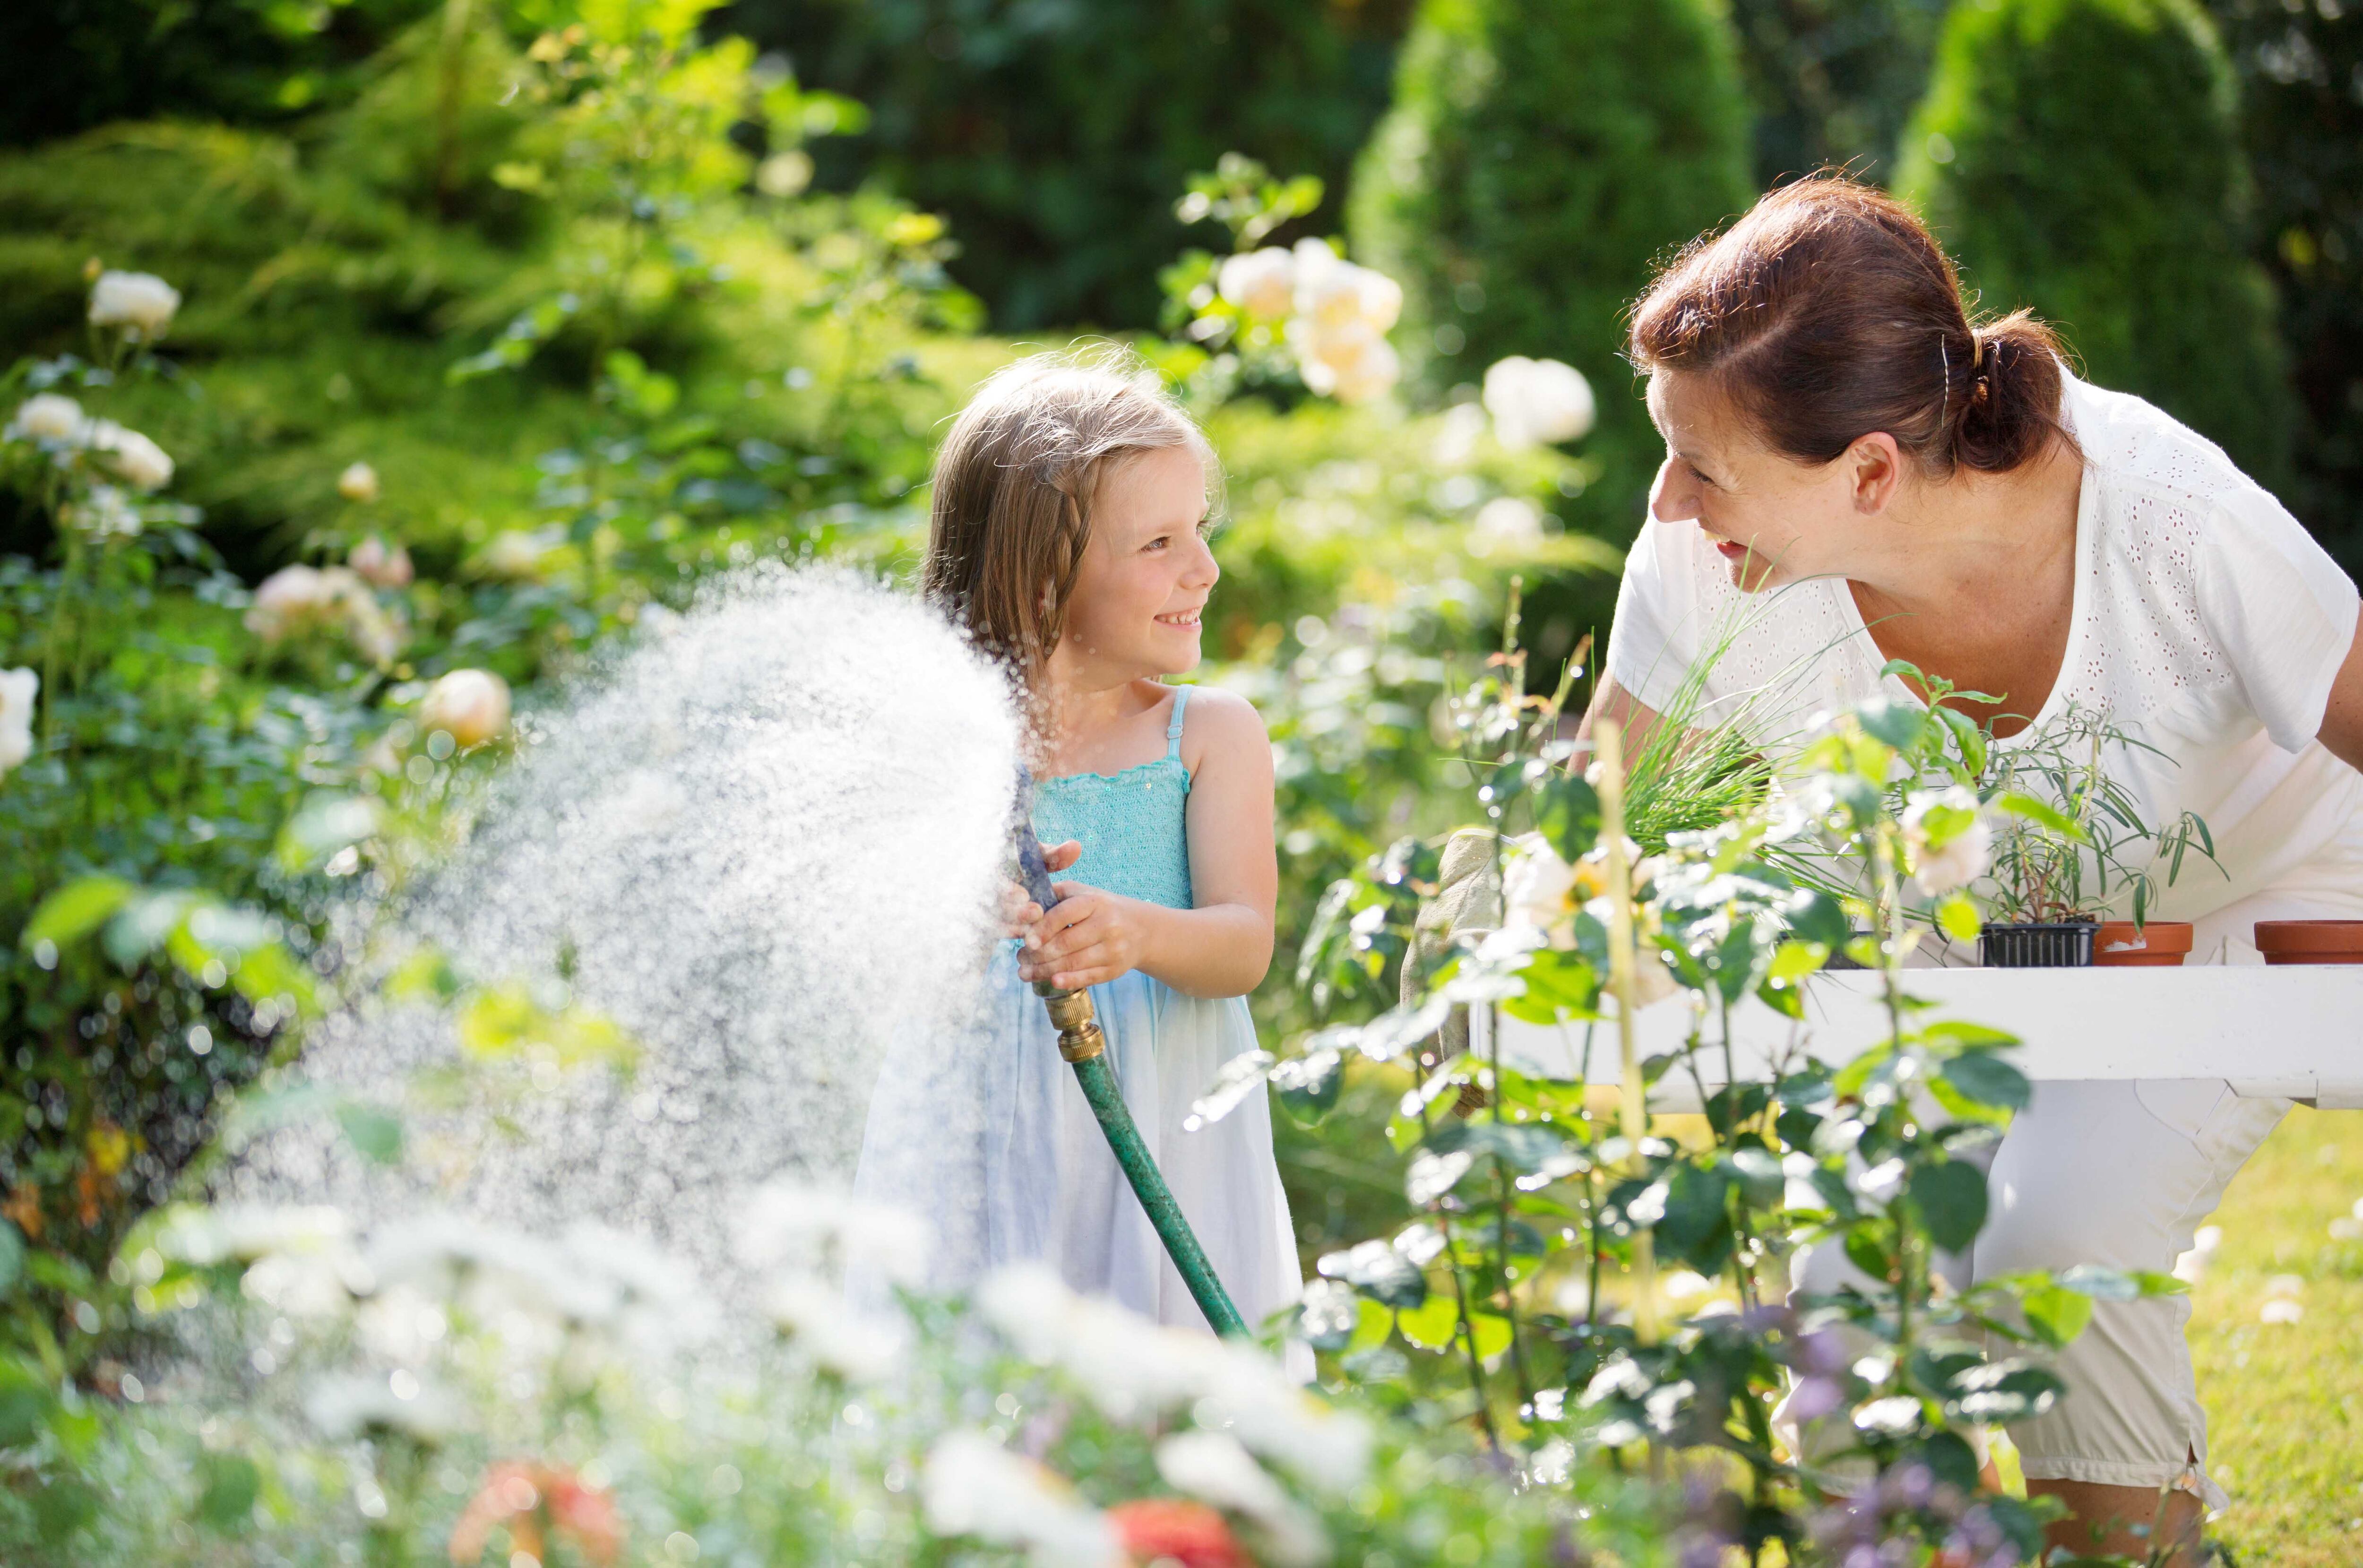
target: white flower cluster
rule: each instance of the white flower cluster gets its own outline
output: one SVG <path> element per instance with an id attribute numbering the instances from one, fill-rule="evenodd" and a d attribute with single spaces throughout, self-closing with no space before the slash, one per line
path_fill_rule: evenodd
<path id="1" fill-rule="evenodd" d="M 39 683 L 39 673 L 28 667 L 0 670 L 0 777 L 22 763 L 31 755 L 33 740 L 31 728 Z"/>
<path id="2" fill-rule="evenodd" d="M 359 572 L 345 566 L 317 568 L 299 563 L 282 568 L 260 584 L 243 622 L 247 628 L 273 646 L 307 634 L 327 632 L 344 635 L 365 656 L 379 663 L 390 662 L 400 651 L 404 640 L 401 624 L 382 606 Z"/>
<path id="3" fill-rule="evenodd" d="M 1308 389 L 1347 403 L 1366 402 L 1385 395 L 1401 376 L 1400 360 L 1385 336 L 1400 317 L 1403 298 L 1400 285 L 1381 272 L 1346 261 L 1324 240 L 1306 239 L 1292 250 L 1274 246 L 1226 259 L 1217 275 L 1217 291 L 1226 302 L 1250 317 L 1286 321 L 1284 332 Z"/>
<path id="4" fill-rule="evenodd" d="M 1339 1496 L 1362 1483 L 1370 1470 L 1373 1436 L 1367 1425 L 1349 1413 L 1334 1410 L 1302 1389 L 1275 1361 L 1252 1347 L 1157 1324 L 1104 1300 L 1077 1296 L 1046 1266 L 1023 1263 L 998 1271 L 981 1285 L 976 1303 L 986 1320 L 1026 1360 L 1063 1369 L 1112 1419 L 1142 1423 L 1185 1406 L 1201 1427 L 1227 1430 L 1248 1450 L 1324 1493 Z"/>
<path id="5" fill-rule="evenodd" d="M 152 439 L 113 421 L 89 416 L 76 400 L 57 393 L 41 393 L 27 399 L 0 434 L 0 439 L 32 443 L 47 452 L 61 468 L 81 471 L 91 479 L 87 491 L 61 508 L 61 520 L 92 539 L 129 537 L 139 532 L 143 523 L 135 503 L 120 485 L 139 492 L 153 492 L 169 484 L 176 469 L 172 460 Z"/>
<path id="6" fill-rule="evenodd" d="M 1492 418 L 1496 440 L 1504 448 L 1514 450 L 1576 439 L 1590 432 L 1596 419 L 1596 401 L 1586 379 L 1575 368 L 1558 361 L 1510 356 L 1492 364 L 1483 376 L 1481 403 Z"/>
<path id="7" fill-rule="evenodd" d="M 1118 1532 L 1107 1518 L 1082 1499 L 1054 1473 L 978 1433 L 955 1430 L 936 1441 L 919 1477 L 922 1511 L 928 1529 L 938 1536 L 971 1536 L 990 1543 L 1024 1550 L 1034 1568 L 1121 1568 L 1129 1561 Z"/>
<path id="8" fill-rule="evenodd" d="M 847 1299 L 846 1282 L 915 1289 L 926 1284 L 930 1238 L 926 1222 L 906 1211 L 837 1191 L 778 1179 L 755 1190 L 742 1212 L 735 1244 L 738 1258 L 765 1279 L 761 1299 L 773 1322 L 797 1352 L 817 1369 L 854 1384 L 884 1379 L 900 1364 L 908 1341 L 907 1325 L 898 1318 L 858 1309 Z"/>
<path id="9" fill-rule="evenodd" d="M 181 294 L 161 279 L 151 274 L 106 270 L 94 284 L 87 318 L 94 327 L 120 328 L 129 342 L 151 342 L 161 339 L 173 318 L 181 302 Z"/>

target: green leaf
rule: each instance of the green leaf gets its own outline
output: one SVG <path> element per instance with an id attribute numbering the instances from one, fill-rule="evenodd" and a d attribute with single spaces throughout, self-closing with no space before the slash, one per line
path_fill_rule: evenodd
<path id="1" fill-rule="evenodd" d="M 0 1450 L 28 1444 L 41 1431 L 55 1402 L 50 1387 L 28 1364 L 15 1360 L 0 1360 Z"/>
<path id="2" fill-rule="evenodd" d="M 1471 1314 L 1471 1325 L 1476 1353 L 1481 1362 L 1491 1363 L 1509 1349 L 1514 1338 L 1513 1325 L 1508 1318 L 1495 1314 L 1478 1312 Z"/>
<path id="3" fill-rule="evenodd" d="M 1318 1262 L 1318 1273 L 1325 1277 L 1340 1280 L 1378 1303 L 1397 1308 L 1416 1308 L 1429 1298 L 1424 1273 L 1399 1251 L 1383 1240 L 1371 1240 L 1347 1250 L 1324 1255 Z"/>
<path id="4" fill-rule="evenodd" d="M 1601 808 L 1596 791 L 1578 773 L 1559 769 L 1542 783 L 1536 806 L 1537 826 L 1561 859 L 1572 864 L 1592 850 L 1598 840 Z"/>
<path id="5" fill-rule="evenodd" d="M 1408 1341 L 1419 1348 L 1439 1352 L 1452 1345 L 1458 1331 L 1458 1313 L 1455 1302 L 1450 1296 L 1439 1294 L 1428 1296 L 1422 1306 L 1413 1308 L 1398 1310 L 1395 1314 L 1395 1326 Z"/>
<path id="6" fill-rule="evenodd" d="M 19 946 L 28 951 L 44 940 L 61 948 L 84 937 L 115 914 L 136 891 L 131 884 L 115 876 L 95 875 L 81 878 L 59 889 L 41 901 L 20 936 Z"/>
<path id="7" fill-rule="evenodd" d="M 2031 1097 L 2031 1084 L 2022 1071 L 1991 1051 L 1973 1050 L 1944 1061 L 1938 1069 L 1938 1076 L 1969 1099 L 1978 1104 L 2014 1111 L 2025 1108 Z"/>
<path id="8" fill-rule="evenodd" d="M 2072 1341 L 2089 1323 L 2094 1306 L 2090 1296 L 2054 1283 L 2032 1287 L 2022 1293 L 2020 1306 L 2031 1329 L 2047 1343 L 2058 1348 Z"/>
<path id="9" fill-rule="evenodd" d="M 0 1299 L 5 1299 L 14 1289 L 24 1271 L 26 1250 L 22 1234 L 13 1223 L 0 1221 Z"/>
<path id="10" fill-rule="evenodd" d="M 1523 995 L 1506 999 L 1500 1005 L 1504 1012 L 1523 1021 L 1548 1025 L 1597 1016 L 1602 984 L 1599 973 L 1580 953 L 1542 947 L 1529 955 L 1520 973 L 1525 988 Z"/>
<path id="11" fill-rule="evenodd" d="M 1936 909 L 1936 923 L 1946 934 L 1959 941 L 1973 941 L 1979 937 L 1981 922 L 1974 903 L 1965 895 L 1956 892 L 1942 901 Z"/>
<path id="12" fill-rule="evenodd" d="M 1285 1112 L 1300 1126 L 1311 1127 L 1320 1122 L 1337 1103 L 1343 1082 L 1342 1053 L 1333 1049 L 1326 1049 L 1276 1063 L 1270 1073 L 1270 1082 Z"/>
<path id="13" fill-rule="evenodd" d="M 1365 1297 L 1358 1303 L 1358 1324 L 1341 1353 L 1350 1356 L 1385 1344 L 1394 1327 L 1395 1312 L 1378 1301 Z"/>
<path id="14" fill-rule="evenodd" d="M 167 941 L 202 895 L 185 889 L 161 892 L 138 893 L 129 898 L 107 924 L 101 942 L 110 958 L 126 970 L 139 964 Z"/>
<path id="15" fill-rule="evenodd" d="M 2053 805 L 2022 792 L 2008 791 L 1995 797 L 1990 804 L 1995 809 L 2034 823 L 2059 836 L 2079 843 L 2089 842 L 2089 836 L 2080 826 Z"/>
<path id="16" fill-rule="evenodd" d="M 203 1485 L 195 1507 L 196 1517 L 207 1526 L 225 1532 L 251 1523 L 253 1509 L 261 1489 L 261 1472 L 250 1459 L 238 1453 L 206 1453 L 198 1467 Z"/>
<path id="17" fill-rule="evenodd" d="M 1781 903 L 1777 911 L 1796 939 L 1832 950 L 1842 949 L 1854 933 L 1839 901 L 1817 890 L 1801 889 Z"/>
<path id="18" fill-rule="evenodd" d="M 1901 753 L 1908 751 L 1917 745 L 1925 728 L 1926 711 L 1916 704 L 1901 703 L 1876 696 L 1857 706 L 1854 715 L 1865 732 Z"/>
<path id="19" fill-rule="evenodd" d="M 1914 1167 L 1908 1179 L 1908 1193 L 1935 1244 L 1947 1251 L 1959 1252 L 1969 1247 L 1985 1222 L 1989 1207 L 1985 1176 L 1972 1165 L 1957 1160 Z"/>

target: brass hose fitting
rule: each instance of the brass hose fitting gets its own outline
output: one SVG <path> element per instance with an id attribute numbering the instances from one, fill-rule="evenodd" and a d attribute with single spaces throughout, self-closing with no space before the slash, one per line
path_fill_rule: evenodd
<path id="1" fill-rule="evenodd" d="M 1035 989 L 1044 999 L 1049 1018 L 1058 1032 L 1058 1042 L 1062 1060 L 1071 1064 L 1090 1061 L 1104 1054 L 1105 1038 L 1095 1018 L 1095 1008 L 1088 990 L 1060 991 L 1037 983 Z"/>

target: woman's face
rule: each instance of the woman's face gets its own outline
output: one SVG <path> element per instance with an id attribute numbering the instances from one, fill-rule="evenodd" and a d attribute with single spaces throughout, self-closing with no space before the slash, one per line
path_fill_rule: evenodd
<path id="1" fill-rule="evenodd" d="M 1205 474 L 1198 453 L 1188 448 L 1150 450 L 1121 462 L 1102 477 L 1092 508 L 1091 531 L 1064 618 L 1059 651 L 1116 680 L 1187 673 L 1200 662 L 1200 615 L 1220 573 L 1204 533 L 1208 506 Z"/>
<path id="2" fill-rule="evenodd" d="M 1647 403 L 1669 450 L 1650 493 L 1651 517 L 1661 522 L 1695 521 L 1728 563 L 1733 583 L 1747 593 L 1808 577 L 1846 573 L 1861 550 L 1901 476 L 1891 439 L 1883 435 L 1866 437 L 1828 464 L 1802 463 L 1770 449 L 1749 429 L 1722 391 L 1703 376 L 1659 369 L 1651 373 Z"/>

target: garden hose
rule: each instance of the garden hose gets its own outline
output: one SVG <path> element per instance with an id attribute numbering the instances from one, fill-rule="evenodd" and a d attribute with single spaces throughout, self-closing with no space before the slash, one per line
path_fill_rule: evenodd
<path id="1" fill-rule="evenodd" d="M 1088 988 L 1067 991 L 1037 980 L 1032 987 L 1042 998 L 1057 1032 L 1060 1057 L 1074 1068 L 1077 1081 L 1112 1151 L 1181 1276 L 1213 1329 L 1224 1337 L 1245 1336 L 1248 1331 L 1141 1138 L 1105 1054 L 1105 1042 Z M 1039 841 L 1021 812 L 1014 832 L 1021 877 L 1029 897 L 1046 912 L 1060 901 L 1052 885 Z M 1030 783 L 1020 793 L 1030 796 Z"/>

